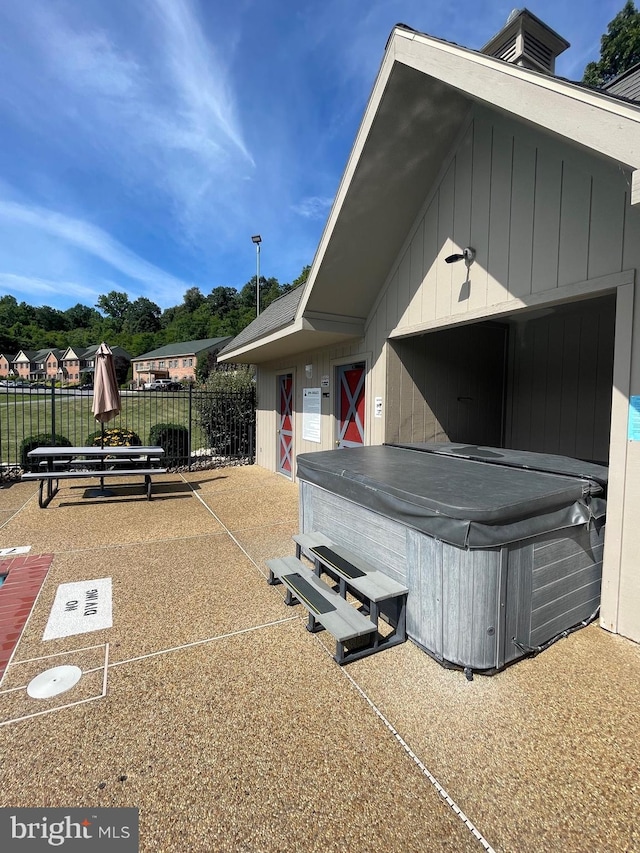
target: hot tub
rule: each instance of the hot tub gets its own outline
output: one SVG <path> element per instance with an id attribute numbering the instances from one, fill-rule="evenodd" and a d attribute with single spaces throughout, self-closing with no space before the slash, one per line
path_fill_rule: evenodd
<path id="1" fill-rule="evenodd" d="M 563 457 L 452 444 L 363 447 L 298 455 L 297 472 L 300 483 L 300 532 L 320 531 L 359 554 L 380 570 L 408 586 L 407 631 L 411 639 L 443 664 L 492 673 L 523 656 L 540 650 L 563 633 L 592 618 L 599 607 L 606 498 L 607 467 Z"/>

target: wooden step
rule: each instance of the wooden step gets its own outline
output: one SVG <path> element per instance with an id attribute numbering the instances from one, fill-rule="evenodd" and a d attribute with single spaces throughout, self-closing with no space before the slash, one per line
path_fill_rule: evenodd
<path id="1" fill-rule="evenodd" d="M 377 569 L 360 556 L 345 548 L 334 544 L 325 534 L 317 532 L 293 535 L 299 557 L 298 549 L 310 560 L 319 564 L 334 580 L 343 580 L 349 588 L 361 593 L 371 600 L 377 602 L 409 594 L 407 587 Z"/>
<path id="2" fill-rule="evenodd" d="M 337 641 L 335 660 L 341 665 L 353 659 L 372 653 L 372 648 L 349 650 L 345 649 L 344 643 L 362 638 L 369 639 L 372 644 L 377 631 L 377 626 L 331 589 L 297 558 L 292 556 L 268 560 L 266 564 L 269 570 L 271 579 L 277 578 L 309 613 L 308 630 L 313 631 L 317 630 L 316 622 L 323 626 Z"/>

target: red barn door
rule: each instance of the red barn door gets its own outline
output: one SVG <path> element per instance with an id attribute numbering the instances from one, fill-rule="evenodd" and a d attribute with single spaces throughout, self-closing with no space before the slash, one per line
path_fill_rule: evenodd
<path id="1" fill-rule="evenodd" d="M 293 377 L 292 373 L 278 375 L 278 395 L 279 399 L 278 418 L 278 471 L 292 479 L 292 461 L 293 427 L 292 417 L 293 399 Z"/>
<path id="2" fill-rule="evenodd" d="M 363 446 L 365 439 L 365 365 L 364 362 L 350 365 L 344 365 L 337 368 L 337 405 L 336 420 L 337 424 L 336 447 L 350 447 Z"/>

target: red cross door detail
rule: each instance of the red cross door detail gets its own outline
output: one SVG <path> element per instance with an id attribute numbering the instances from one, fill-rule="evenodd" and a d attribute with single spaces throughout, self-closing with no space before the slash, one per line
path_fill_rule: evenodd
<path id="1" fill-rule="evenodd" d="M 342 366 L 337 369 L 338 401 L 336 446 L 341 447 L 354 447 L 363 445 L 365 438 L 365 363 L 358 364 Z"/>
<path id="2" fill-rule="evenodd" d="M 293 435 L 292 412 L 293 390 L 293 377 L 291 373 L 278 376 L 279 411 L 278 428 L 278 471 L 288 477 L 292 477 L 292 453 Z"/>

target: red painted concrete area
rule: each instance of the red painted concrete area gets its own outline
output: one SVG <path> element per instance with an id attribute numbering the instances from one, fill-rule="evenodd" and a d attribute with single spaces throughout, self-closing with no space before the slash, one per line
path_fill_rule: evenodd
<path id="1" fill-rule="evenodd" d="M 0 561 L 0 575 L 8 575 L 0 588 L 0 678 L 2 677 L 20 637 L 53 560 L 53 554 L 44 555 L 22 555 Z"/>

